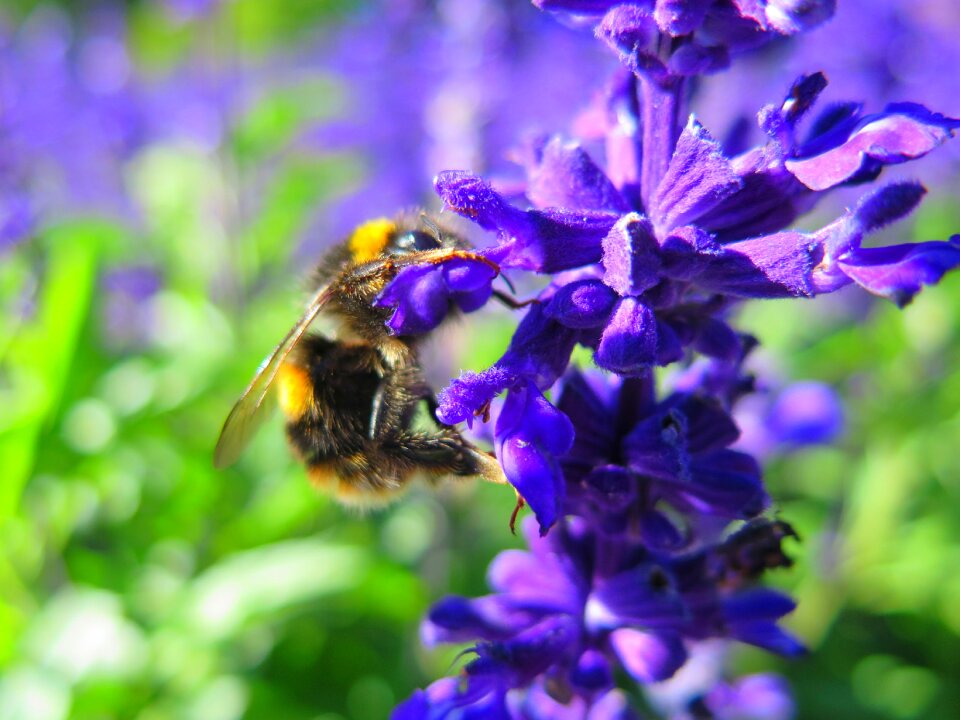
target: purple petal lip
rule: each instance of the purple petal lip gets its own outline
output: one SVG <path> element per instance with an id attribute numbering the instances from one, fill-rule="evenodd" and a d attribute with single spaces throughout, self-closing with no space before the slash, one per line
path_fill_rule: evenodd
<path id="1" fill-rule="evenodd" d="M 839 137 L 843 126 L 827 134 L 818 144 L 822 145 L 829 139 L 836 144 L 813 155 L 785 160 L 786 169 L 812 190 L 819 191 L 827 189 L 854 178 L 860 173 L 878 169 L 884 165 L 901 163 L 924 156 L 951 137 L 955 128 L 960 127 L 960 121 L 932 113 L 921 106 L 909 104 L 890 105 L 885 112 L 863 118 L 846 138 Z"/>

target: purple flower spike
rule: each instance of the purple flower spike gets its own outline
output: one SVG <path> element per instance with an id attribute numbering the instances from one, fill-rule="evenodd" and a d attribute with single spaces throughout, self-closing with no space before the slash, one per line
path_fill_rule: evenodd
<path id="1" fill-rule="evenodd" d="M 800 383 L 759 408 L 748 403 L 760 384 L 744 366 L 757 340 L 736 330 L 737 307 L 747 299 L 815 297 L 854 284 L 902 305 L 960 264 L 960 234 L 949 240 L 866 248 L 867 235 L 909 215 L 926 193 L 921 183 L 900 181 L 870 191 L 833 221 L 804 231 L 797 221 L 834 188 L 874 182 L 884 167 L 924 156 L 952 137 L 960 122 L 906 102 L 866 116 L 857 102 L 835 103 L 806 121 L 827 84 L 824 72 L 799 76 L 781 102 L 762 107 L 757 117 L 764 142 L 753 148 L 743 127 L 718 143 L 689 109 L 701 84 L 689 79 L 721 70 L 742 51 L 809 29 L 833 15 L 836 0 L 534 0 L 534 4 L 594 33 L 622 64 L 575 125 L 582 141 L 543 134 L 516 153 L 527 177 L 507 195 L 470 172 L 441 172 L 435 186 L 445 205 L 496 236 L 484 253 L 493 264 L 550 275 L 520 323 L 505 354 L 489 369 L 463 374 L 439 395 L 439 420 L 449 424 L 488 416 L 493 398 L 506 392 L 493 432 L 496 454 L 510 483 L 534 511 L 525 526 L 529 551 L 507 550 L 490 565 L 490 595 L 474 599 L 452 597 L 435 605 L 422 629 L 425 642 L 476 642 L 458 685 L 434 685 L 407 702 L 426 718 L 508 717 L 512 720 L 625 720 L 634 716 L 613 680 L 626 677 L 641 685 L 663 684 L 703 649 L 741 641 L 791 658 L 805 652 L 801 642 L 779 626 L 794 601 L 759 584 L 766 573 L 793 564 L 782 545 L 796 534 L 787 521 L 772 517 L 760 465 L 748 451 L 828 442 L 842 432 L 843 412 L 832 390 Z M 428 328 L 453 304 L 466 312 L 488 299 L 491 276 L 478 267 L 449 265 L 442 274 L 408 271 L 387 291 L 395 307 L 391 328 Z M 663 711 L 669 716 L 785 720 L 793 708 L 782 687 L 763 680 L 726 684 L 718 660 L 705 682 Z M 592 351 L 598 370 L 583 372 L 568 368 L 576 344 Z M 653 370 L 683 361 L 680 372 Z"/>
<path id="2" fill-rule="evenodd" d="M 569 450 L 573 443 L 574 435 L 573 425 L 565 415 L 550 404 L 532 384 L 510 391 L 497 420 L 495 432 L 497 455 L 507 478 L 534 512 L 541 527 L 541 533 L 545 533 L 558 520 L 565 490 L 562 471 L 557 458 Z"/>

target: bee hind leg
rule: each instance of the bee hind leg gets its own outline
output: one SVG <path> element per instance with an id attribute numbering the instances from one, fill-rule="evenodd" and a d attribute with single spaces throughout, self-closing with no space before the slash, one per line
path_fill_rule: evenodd
<path id="1" fill-rule="evenodd" d="M 450 474 L 465 477 L 480 476 L 489 481 L 500 483 L 507 483 L 502 471 L 495 458 L 475 448 L 460 437 L 456 431 L 451 429 L 438 434 L 406 433 L 392 439 L 384 449 L 407 461 L 412 465 L 426 470 L 432 474 Z"/>

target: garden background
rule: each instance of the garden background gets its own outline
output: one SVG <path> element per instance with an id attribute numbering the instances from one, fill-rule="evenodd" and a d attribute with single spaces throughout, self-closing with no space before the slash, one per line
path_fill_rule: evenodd
<path id="1" fill-rule="evenodd" d="M 430 601 L 452 592 L 474 597 L 485 592 L 484 569 L 498 550 L 519 544 L 506 527 L 515 497 L 502 487 L 450 482 L 437 493 L 419 489 L 382 512 L 361 516 L 316 493 L 286 449 L 279 419 L 267 425 L 235 468 L 215 472 L 210 455 L 224 416 L 263 357 L 298 316 L 307 266 L 360 220 L 420 205 L 437 210 L 430 179 L 443 168 L 510 174 L 509 151 L 525 133 L 575 128 L 577 100 L 600 84 L 615 64 L 587 34 L 559 26 L 521 0 L 415 0 L 353 3 L 346 0 L 160 0 L 41 3 L 5 0 L 0 17 L 0 720 L 81 718 L 330 720 L 380 718 L 417 687 L 447 673 L 458 649 L 422 650 L 416 625 Z M 748 303 L 742 323 L 765 339 L 756 364 L 772 406 L 790 380 L 819 380 L 842 397 L 846 427 L 831 446 L 768 448 L 767 484 L 781 514 L 803 538 L 789 546 L 797 567 L 771 574 L 800 604 L 787 625 L 811 646 L 810 657 L 787 663 L 758 650 L 738 649 L 734 663 L 739 670 L 775 669 L 791 679 L 801 718 L 953 718 L 960 697 L 960 278 L 950 275 L 904 310 L 852 293 L 805 302 Z M 757 106 L 781 98 L 784 70 L 828 72 L 830 99 L 914 100 L 952 116 L 960 115 L 959 9 L 949 0 L 841 0 L 837 18 L 805 39 L 767 48 L 731 75 L 704 84 L 698 110 L 707 127 L 728 127 L 729 93 L 755 93 Z M 431 377 L 440 386 L 463 369 L 485 368 L 504 351 L 511 326 L 481 312 L 437 333 L 429 347 Z M 907 168 L 932 190 L 926 202 L 898 231 L 902 240 L 944 238 L 959 224 L 960 153 L 955 146 Z M 829 218 L 846 199 L 840 194 L 813 218 Z"/>

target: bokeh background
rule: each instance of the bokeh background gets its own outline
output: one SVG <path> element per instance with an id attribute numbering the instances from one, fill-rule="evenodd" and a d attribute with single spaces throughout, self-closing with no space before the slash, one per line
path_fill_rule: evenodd
<path id="1" fill-rule="evenodd" d="M 483 594 L 485 566 L 498 550 L 518 544 L 505 527 L 515 498 L 501 488 L 453 482 L 436 493 L 416 491 L 383 512 L 359 517 L 314 492 L 285 449 L 279 420 L 265 427 L 236 468 L 214 472 L 210 453 L 224 416 L 262 358 L 299 314 L 305 267 L 357 221 L 412 206 L 434 207 L 429 180 L 442 168 L 470 168 L 511 181 L 510 151 L 529 133 L 570 129 L 612 65 L 590 37 L 553 23 L 522 0 L 171 0 L 44 2 L 3 0 L 0 20 L 0 720 L 135 719 L 367 720 L 385 717 L 395 702 L 451 669 L 457 648 L 428 653 L 419 646 L 416 624 L 430 601 L 445 593 Z M 791 547 L 798 565 L 771 578 L 800 599 L 789 626 L 811 645 L 810 657 L 788 664 L 755 650 L 732 656 L 735 671 L 773 669 L 788 675 L 796 691 L 800 718 L 956 718 L 960 691 L 960 277 L 949 277 L 902 312 L 851 291 L 813 302 L 771 302 L 745 307 L 742 322 L 765 342 L 755 364 L 771 399 L 791 380 L 816 379 L 837 391 L 844 402 L 845 431 L 829 448 L 767 447 L 768 481 L 783 518 L 794 524 L 804 541 Z M 831 99 L 915 100 L 960 116 L 960 10 L 953 0 L 841 0 L 838 18 L 806 39 L 769 48 L 732 74 L 704 83 L 695 109 L 718 135 L 780 94 L 800 70 L 827 69 Z M 960 227 L 960 154 L 955 147 L 907 168 L 932 190 L 921 210 L 891 232 L 903 239 L 944 239 Z M 510 319 L 491 311 L 437 333 L 428 362 L 436 383 L 497 358 L 509 338 Z M 841 195 L 809 221 L 830 218 L 846 199 Z M 762 444 L 763 407 L 755 410 L 752 440 Z"/>

